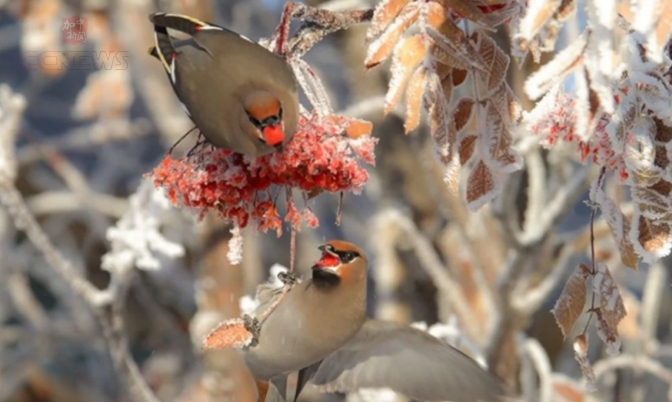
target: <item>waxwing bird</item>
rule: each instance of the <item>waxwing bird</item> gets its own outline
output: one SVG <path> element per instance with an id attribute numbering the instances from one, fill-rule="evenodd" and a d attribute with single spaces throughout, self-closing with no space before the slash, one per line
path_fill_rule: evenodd
<path id="1" fill-rule="evenodd" d="M 291 288 L 286 297 L 261 325 L 258 344 L 244 352 L 247 364 L 256 379 L 270 380 L 275 387 L 273 395 L 266 402 L 282 400 L 286 394 L 286 377 L 290 372 L 299 371 L 294 402 L 309 380 L 323 392 L 349 392 L 364 388 L 388 388 L 416 400 L 430 401 L 479 402 L 503 401 L 506 394 L 498 379 L 483 369 L 469 357 L 446 343 L 418 329 L 389 322 L 365 318 L 367 257 L 357 246 L 343 241 L 331 241 L 319 247 L 323 254 L 312 270 L 312 278 L 303 281 Z M 261 286 L 256 294 L 261 304 L 252 315 L 261 315 L 282 291 Z"/>
<path id="2" fill-rule="evenodd" d="M 356 335 L 366 318 L 366 278 L 367 258 L 363 251 L 352 244 L 335 240 L 320 246 L 322 253 L 321 259 L 312 267 L 312 277 L 295 284 L 275 310 L 271 313 L 261 326 L 257 338 L 259 343 L 243 352 L 246 362 L 254 377 L 261 380 L 267 380 L 300 370 L 324 359 Z M 262 286 L 256 294 L 261 303 L 251 315 L 256 317 L 264 313 L 283 289 L 271 290 Z"/>
<path id="3" fill-rule="evenodd" d="M 207 140 L 216 147 L 226 149 L 252 157 L 267 154 L 289 142 L 297 129 L 299 106 L 296 79 L 291 68 L 284 59 L 249 39 L 225 28 L 184 15 L 160 13 L 154 13 L 148 17 L 154 25 L 155 45 L 148 52 L 161 62 L 168 76 L 174 91 L 189 116 Z M 168 28 L 188 34 L 191 38 L 179 40 L 169 35 Z"/>

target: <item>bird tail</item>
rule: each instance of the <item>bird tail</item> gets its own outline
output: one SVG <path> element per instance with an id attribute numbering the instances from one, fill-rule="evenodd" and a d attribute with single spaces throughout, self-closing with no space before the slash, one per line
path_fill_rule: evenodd
<path id="1" fill-rule="evenodd" d="M 154 13 L 149 16 L 150 21 L 156 26 L 173 29 L 190 35 L 192 36 L 202 29 L 214 29 L 219 30 L 223 28 L 212 24 L 189 16 L 178 14 L 158 13 Z"/>

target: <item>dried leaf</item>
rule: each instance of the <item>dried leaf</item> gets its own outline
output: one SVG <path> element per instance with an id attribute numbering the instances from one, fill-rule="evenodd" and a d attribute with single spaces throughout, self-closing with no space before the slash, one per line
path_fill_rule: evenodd
<path id="1" fill-rule="evenodd" d="M 607 196 L 601 188 L 595 187 L 591 189 L 591 200 L 599 205 L 603 215 L 611 231 L 615 241 L 618 245 L 621 258 L 624 265 L 636 271 L 638 259 L 633 246 L 629 239 L 630 227 L 630 221 L 621 211 L 617 204 Z M 597 186 L 597 179 L 593 185 Z"/>
<path id="2" fill-rule="evenodd" d="M 492 102 L 488 102 L 484 120 L 480 122 L 479 131 L 481 134 L 481 144 L 486 147 L 484 154 L 489 157 L 488 162 L 496 167 L 499 172 L 509 173 L 517 170 L 522 167 L 522 159 L 513 148 L 513 141 L 508 128 L 498 110 Z"/>
<path id="3" fill-rule="evenodd" d="M 491 91 L 502 83 L 506 76 L 509 64 L 509 58 L 490 37 L 481 34 L 481 40 L 479 52 L 485 64 L 488 77 L 486 81 L 488 93 Z"/>
<path id="4" fill-rule="evenodd" d="M 638 254 L 642 257 L 645 262 L 652 262 L 669 254 L 672 244 L 672 236 L 670 232 L 669 216 L 662 219 L 655 220 L 646 218 L 639 210 L 636 206 L 633 218 L 633 226 L 631 230 L 630 238 Z"/>
<path id="5" fill-rule="evenodd" d="M 477 22 L 486 23 L 487 21 L 486 15 L 476 6 L 472 0 L 438 0 L 446 9 L 452 10 L 461 16 L 472 21 Z"/>
<path id="6" fill-rule="evenodd" d="M 470 98 L 466 97 L 460 99 L 457 105 L 454 110 L 453 114 L 453 118 L 455 125 L 456 132 L 460 132 L 466 125 L 470 121 L 472 114 L 474 104 L 475 106 L 475 101 Z"/>
<path id="7" fill-rule="evenodd" d="M 354 139 L 358 138 L 362 136 L 367 136 L 371 134 L 373 128 L 373 124 L 369 121 L 358 119 L 348 119 L 348 124 L 346 128 L 346 136 L 350 138 Z"/>
<path id="8" fill-rule="evenodd" d="M 626 314 L 625 307 L 617 285 L 610 273 L 608 267 L 604 264 L 597 264 L 597 271 L 592 280 L 593 291 L 599 300 L 599 310 L 594 311 L 598 320 L 598 334 L 605 344 L 607 344 L 607 353 L 611 355 L 618 355 L 620 347 L 620 340 L 618 336 L 618 325 Z"/>
<path id="9" fill-rule="evenodd" d="M 466 79 L 468 75 L 468 71 L 459 69 L 454 69 L 452 74 L 453 80 L 452 82 L 453 86 L 458 86 L 463 83 Z"/>
<path id="10" fill-rule="evenodd" d="M 433 39 L 429 39 L 430 44 L 429 45 L 430 54 L 435 60 L 444 65 L 460 69 L 465 69 L 469 68 L 469 64 L 463 57 L 459 56 L 457 52 L 452 48 L 447 46 L 442 46 L 438 45 Z"/>
<path id="11" fill-rule="evenodd" d="M 473 135 L 468 135 L 461 140 L 459 147 L 459 152 L 460 164 L 464 165 L 470 160 L 473 155 L 475 147 L 477 137 Z"/>
<path id="12" fill-rule="evenodd" d="M 420 119 L 422 102 L 427 82 L 427 69 L 423 67 L 419 67 L 415 72 L 410 79 L 406 92 L 406 108 L 405 121 L 404 125 L 406 134 L 415 129 L 419 125 Z"/>
<path id="13" fill-rule="evenodd" d="M 365 62 L 365 68 L 368 70 L 373 68 L 385 60 L 390 55 L 397 45 L 402 35 L 418 18 L 420 8 L 415 2 L 405 7 L 401 13 L 387 29 L 383 32 L 384 33 L 369 45 Z"/>
<path id="14" fill-rule="evenodd" d="M 407 38 L 400 42 L 395 50 L 395 54 L 391 70 L 392 76 L 390 80 L 388 92 L 386 95 L 384 113 L 386 115 L 399 103 L 407 82 L 409 78 L 420 62 L 424 59 L 426 50 L 421 35 L 417 34 Z"/>
<path id="15" fill-rule="evenodd" d="M 241 348 L 249 346 L 253 338 L 252 334 L 245 328 L 244 321 L 239 318 L 227 320 L 221 323 L 207 335 L 203 343 L 203 349 Z"/>
<path id="16" fill-rule="evenodd" d="M 495 180 L 491 171 L 483 160 L 479 160 L 470 174 L 467 183 L 466 199 L 467 199 L 469 209 L 473 212 L 477 210 L 495 197 L 497 192 Z"/>
<path id="17" fill-rule="evenodd" d="M 552 311 L 557 323 L 561 330 L 564 338 L 568 336 L 576 322 L 583 312 L 586 301 L 586 289 L 587 279 L 590 274 L 590 269 L 584 264 L 580 264 L 567 281 L 560 296 L 557 301 Z"/>
<path id="18" fill-rule="evenodd" d="M 379 36 L 398 15 L 403 8 L 408 4 L 410 0 L 381 0 L 375 8 L 369 29 L 367 30 L 366 39 L 367 43 Z"/>
<path id="19" fill-rule="evenodd" d="M 575 354 L 575 358 L 580 365 L 581 370 L 585 377 L 590 388 L 594 387 L 595 380 L 595 376 L 593 370 L 587 355 L 588 349 L 588 340 L 587 335 L 581 334 L 574 339 L 573 345 L 573 349 Z"/>
<path id="20" fill-rule="evenodd" d="M 464 42 L 466 38 L 466 34 L 464 32 L 440 4 L 436 3 L 429 3 L 427 6 L 427 24 L 443 37 L 446 43 L 451 43 L 455 44 Z"/>

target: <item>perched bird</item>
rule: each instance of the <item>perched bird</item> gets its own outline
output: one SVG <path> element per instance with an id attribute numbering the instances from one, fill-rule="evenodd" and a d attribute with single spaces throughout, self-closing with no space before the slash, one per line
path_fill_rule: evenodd
<path id="1" fill-rule="evenodd" d="M 282 401 L 286 393 L 286 378 L 291 372 L 300 371 L 294 401 L 309 380 L 320 389 L 327 392 L 349 392 L 364 388 L 388 388 L 414 399 L 427 401 L 484 402 L 500 401 L 505 392 L 499 381 L 462 352 L 418 329 L 393 323 L 365 318 L 367 257 L 357 246 L 343 241 L 331 241 L 319 247 L 322 252 L 321 258 L 312 268 L 312 277 L 300 282 L 290 289 L 286 297 L 261 325 L 258 335 L 258 344 L 243 351 L 246 363 L 262 388 L 260 392 L 262 402 Z M 257 296 L 261 303 L 251 315 L 257 316 L 265 311 L 282 290 L 260 287 Z M 263 381 L 269 380 L 272 384 L 263 386 Z"/>
<path id="2" fill-rule="evenodd" d="M 250 156 L 257 156 L 269 153 L 290 141 L 297 128 L 299 112 L 299 106 L 296 79 L 291 68 L 284 59 L 249 39 L 225 28 L 182 15 L 161 13 L 154 13 L 148 17 L 154 25 L 155 37 L 155 46 L 149 49 L 149 53 L 161 62 L 169 78 L 175 93 L 196 126 L 212 145 Z M 169 35 L 167 28 L 188 34 L 191 38 L 179 40 Z"/>

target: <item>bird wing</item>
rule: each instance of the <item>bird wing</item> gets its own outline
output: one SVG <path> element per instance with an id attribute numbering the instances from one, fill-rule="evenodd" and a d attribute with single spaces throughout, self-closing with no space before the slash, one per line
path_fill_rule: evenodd
<path id="1" fill-rule="evenodd" d="M 323 361 L 311 382 L 323 391 L 332 392 L 346 392 L 355 391 L 361 388 L 388 388 L 414 399 L 428 401 L 483 402 L 500 401 L 500 397 L 505 395 L 503 388 L 497 379 L 481 368 L 469 357 L 447 344 L 417 329 L 388 322 L 369 320 L 362 327 L 356 336 L 343 347 Z"/>

